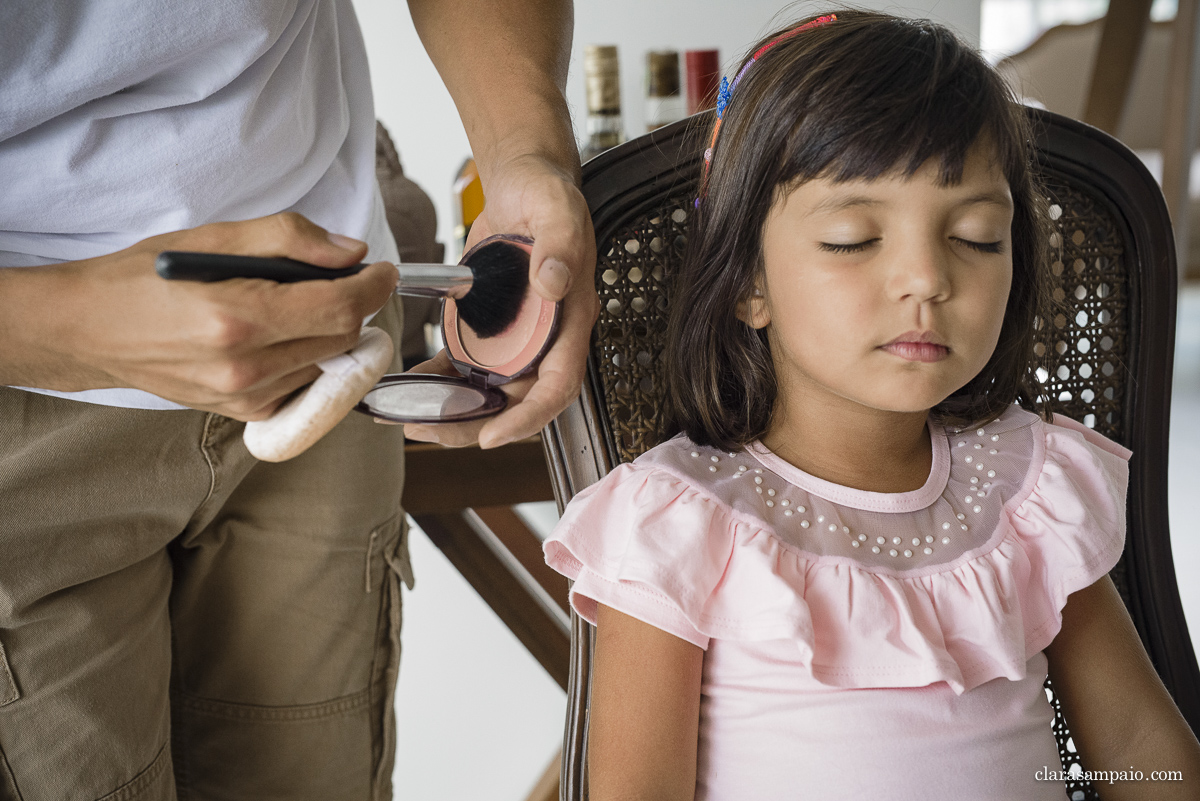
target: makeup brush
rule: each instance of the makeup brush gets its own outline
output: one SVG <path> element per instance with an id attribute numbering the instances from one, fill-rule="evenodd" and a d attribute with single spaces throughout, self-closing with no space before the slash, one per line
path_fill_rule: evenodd
<path id="1" fill-rule="evenodd" d="M 458 318 L 482 338 L 490 338 L 505 331 L 516 319 L 528 288 L 529 252 L 506 238 L 483 243 L 469 251 L 458 265 L 430 264 L 394 264 L 399 274 L 396 294 L 429 297 L 447 297 L 456 301 Z M 356 274 L 368 265 L 362 264 L 337 269 L 325 268 L 292 259 L 174 251 L 159 253 L 155 264 L 156 272 L 165 279 L 211 282 L 237 278 L 260 278 L 286 283 L 308 280 L 330 280 Z"/>

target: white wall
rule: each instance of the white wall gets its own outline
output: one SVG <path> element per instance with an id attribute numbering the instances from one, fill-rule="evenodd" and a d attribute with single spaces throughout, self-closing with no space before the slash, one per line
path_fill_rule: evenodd
<path id="1" fill-rule="evenodd" d="M 718 48 L 726 69 L 760 36 L 782 23 L 832 6 L 810 0 L 785 6 L 778 0 L 581 0 L 576 3 L 575 38 L 567 91 L 578 137 L 582 133 L 585 110 L 581 53 L 585 44 L 616 44 L 620 47 L 623 101 L 627 133 L 632 137 L 642 130 L 644 53 L 651 49 L 678 49 Z M 439 217 L 439 237 L 447 246 L 447 258 L 451 257 L 451 184 L 455 173 L 469 153 L 469 145 L 451 99 L 441 83 L 409 21 L 406 4 L 400 0 L 354 0 L 366 38 L 375 91 L 377 117 L 385 123 L 396 142 L 406 173 L 433 198 Z M 874 7 L 905 15 L 929 17 L 948 25 L 975 43 L 979 40 L 980 6 L 978 0 L 917 0 L 905 3 L 867 3 Z"/>

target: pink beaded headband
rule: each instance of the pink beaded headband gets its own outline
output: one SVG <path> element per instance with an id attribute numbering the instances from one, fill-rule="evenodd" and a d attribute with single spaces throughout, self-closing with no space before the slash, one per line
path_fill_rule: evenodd
<path id="1" fill-rule="evenodd" d="M 706 185 L 714 149 L 722 123 L 725 109 L 730 101 L 732 92 L 752 65 L 769 50 L 778 44 L 804 31 L 835 22 L 838 18 L 834 13 L 816 18 L 785 33 L 759 48 L 742 67 L 731 84 L 726 77 L 722 78 L 717 100 L 717 120 L 714 126 L 709 146 L 705 151 L 704 156 L 705 163 L 701 181 L 701 191 L 695 202 L 698 207 Z"/>

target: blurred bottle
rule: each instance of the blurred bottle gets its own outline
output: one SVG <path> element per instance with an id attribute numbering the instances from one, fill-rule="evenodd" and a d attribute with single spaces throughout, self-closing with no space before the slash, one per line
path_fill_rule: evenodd
<path id="1" fill-rule="evenodd" d="M 620 82 L 617 47 L 610 45 L 590 45 L 585 48 L 584 62 L 587 102 L 586 140 L 581 150 L 581 158 L 584 162 L 625 140 L 621 108 Z"/>
<path id="2" fill-rule="evenodd" d="M 651 131 L 683 118 L 685 114 L 685 102 L 682 93 L 679 65 L 679 54 L 675 51 L 651 51 L 646 54 L 646 101 L 645 110 L 646 130 Z"/>
<path id="3" fill-rule="evenodd" d="M 687 114 L 691 115 L 707 109 L 715 107 L 720 79 L 719 51 L 715 50 L 690 50 L 685 53 L 687 84 Z"/>
<path id="4" fill-rule="evenodd" d="M 455 262 L 464 253 L 466 240 L 472 225 L 483 209 L 485 201 L 479 174 L 475 160 L 469 156 L 458 172 L 453 183 L 454 241 L 456 251 L 454 255 Z"/>

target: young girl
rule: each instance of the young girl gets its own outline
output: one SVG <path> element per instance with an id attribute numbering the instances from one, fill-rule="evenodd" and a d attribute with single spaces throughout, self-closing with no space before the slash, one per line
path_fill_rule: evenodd
<path id="1" fill-rule="evenodd" d="M 1155 674 L 1108 576 L 1123 550 L 1128 451 L 1070 419 L 1047 416 L 1030 369 L 1045 250 L 1024 114 L 980 56 L 938 25 L 864 12 L 838 12 L 774 33 L 756 47 L 721 98 L 689 250 L 671 305 L 669 423 L 681 433 L 578 495 L 545 547 L 548 563 L 574 580 L 572 603 L 597 629 L 589 729 L 589 782 L 591 799 L 822 799 L 1057 799 L 1065 796 L 1044 681 L 1049 670 L 1088 770 L 1142 771 L 1145 780 L 1101 785 L 1103 798 L 1197 798 L 1200 746 Z M 1182 781 L 1149 781 L 1157 770 L 1182 771 Z"/>

